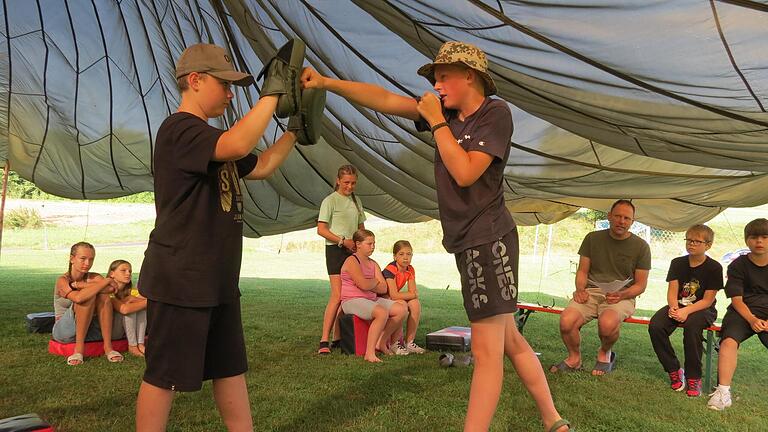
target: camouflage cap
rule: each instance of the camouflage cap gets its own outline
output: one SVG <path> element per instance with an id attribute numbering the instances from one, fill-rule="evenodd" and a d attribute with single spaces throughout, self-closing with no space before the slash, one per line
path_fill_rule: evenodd
<path id="1" fill-rule="evenodd" d="M 440 64 L 457 64 L 466 66 L 476 71 L 483 78 L 485 85 L 485 96 L 493 95 L 497 93 L 497 89 L 495 84 L 488 72 L 488 65 L 486 56 L 484 52 L 474 45 L 468 43 L 453 41 L 449 41 L 444 43 L 440 48 L 433 63 L 426 64 L 418 69 L 417 73 L 426 78 L 434 85 L 435 81 L 434 74 L 434 66 Z"/>

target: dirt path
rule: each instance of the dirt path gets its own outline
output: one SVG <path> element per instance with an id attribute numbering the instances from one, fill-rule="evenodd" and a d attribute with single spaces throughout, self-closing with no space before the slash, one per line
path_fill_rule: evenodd
<path id="1" fill-rule="evenodd" d="M 153 220 L 155 216 L 155 209 L 153 204 L 111 203 L 86 201 L 30 200 L 6 199 L 6 211 L 22 207 L 37 209 L 46 223 L 62 226 L 74 226 L 120 224 L 146 220 Z"/>

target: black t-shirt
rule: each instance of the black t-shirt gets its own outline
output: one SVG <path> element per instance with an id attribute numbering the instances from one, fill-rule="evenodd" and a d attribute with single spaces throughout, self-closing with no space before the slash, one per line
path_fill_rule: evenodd
<path id="1" fill-rule="evenodd" d="M 703 299 L 706 290 L 711 290 L 716 291 L 723 288 L 723 270 L 721 264 L 709 257 L 706 257 L 705 261 L 696 267 L 691 267 L 689 261 L 688 255 L 679 257 L 673 259 L 670 265 L 666 281 L 669 282 L 674 280 L 678 280 L 678 303 L 682 306 L 687 306 Z M 714 301 L 710 309 L 716 312 Z"/>
<path id="2" fill-rule="evenodd" d="M 439 213 L 444 234 L 443 243 L 446 250 L 451 253 L 459 253 L 471 247 L 497 240 L 515 228 L 515 223 L 505 205 L 503 189 L 504 171 L 510 150 L 513 127 L 511 112 L 505 101 L 487 97 L 477 111 L 462 121 L 455 110 L 444 110 L 444 115 L 453 135 L 465 151 L 481 151 L 494 157 L 491 164 L 475 183 L 468 187 L 460 187 L 452 177 L 444 164 L 436 146 L 434 166 Z M 417 131 L 429 131 L 429 125 L 423 118 L 416 122 Z"/>
<path id="3" fill-rule="evenodd" d="M 768 315 L 768 266 L 761 267 L 752 262 L 746 254 L 737 258 L 728 265 L 727 274 L 728 279 L 725 286 L 725 291 L 728 298 L 742 296 L 744 302 L 754 314 L 756 310 Z"/>
<path id="4" fill-rule="evenodd" d="M 139 282 L 140 294 L 152 300 L 187 307 L 206 307 L 229 303 L 240 296 L 238 284 L 242 253 L 242 219 L 243 203 L 239 179 L 252 171 L 258 159 L 254 154 L 234 162 L 218 162 L 212 160 L 216 144 L 223 131 L 211 126 L 198 117 L 188 113 L 175 113 L 164 121 L 157 133 L 154 157 L 155 163 L 154 184 L 156 216 L 155 227 L 151 233 L 141 270 Z"/>

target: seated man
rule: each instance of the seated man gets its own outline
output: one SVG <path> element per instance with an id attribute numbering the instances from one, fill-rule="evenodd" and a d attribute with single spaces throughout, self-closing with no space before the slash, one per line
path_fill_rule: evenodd
<path id="1" fill-rule="evenodd" d="M 576 288 L 573 299 L 560 316 L 560 331 L 568 352 L 567 358 L 560 363 L 551 367 L 550 372 L 569 372 L 581 369 L 582 363 L 580 348 L 580 328 L 592 319 L 597 318 L 600 344 L 595 365 L 592 371 L 592 375 L 604 375 L 613 369 L 617 354 L 611 351 L 613 345 L 618 340 L 621 323 L 635 311 L 635 298 L 645 291 L 651 264 L 651 255 L 649 245 L 643 240 L 629 231 L 634 219 L 635 207 L 629 200 L 619 200 L 614 203 L 608 215 L 610 225 L 609 229 L 592 232 L 586 236 L 579 250 L 580 259 L 575 280 Z M 615 281 L 627 281 L 625 286 L 618 291 L 606 293 L 597 286 Z"/>

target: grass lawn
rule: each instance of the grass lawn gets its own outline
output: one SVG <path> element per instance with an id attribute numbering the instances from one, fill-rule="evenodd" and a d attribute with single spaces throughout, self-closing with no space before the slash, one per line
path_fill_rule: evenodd
<path id="1" fill-rule="evenodd" d="M 326 357 L 315 356 L 321 317 L 328 289 L 324 279 L 263 279 L 246 276 L 241 280 L 243 316 L 250 366 L 248 381 L 256 431 L 452 431 L 461 430 L 472 370 L 465 368 L 440 369 L 437 364 L 438 353 L 386 359 L 384 364 L 376 365 L 336 353 Z M 104 358 L 90 359 L 79 367 L 66 367 L 64 358 L 52 356 L 45 351 L 49 335 L 31 335 L 25 332 L 25 313 L 50 310 L 52 283 L 66 261 L 66 252 L 26 254 L 4 250 L 0 282 L 0 332 L 3 336 L 0 372 L 0 418 L 35 411 L 62 431 L 132 431 L 135 396 L 143 369 L 143 361 L 128 356 L 123 364 L 109 364 Z M 625 325 L 616 349 L 619 355 L 617 371 L 598 380 L 587 373 L 548 377 L 558 408 L 581 431 L 765 431 L 768 425 L 762 414 L 768 410 L 768 401 L 761 396 L 768 383 L 768 365 L 764 362 L 765 350 L 755 338 L 742 346 L 733 394 L 739 399 L 730 410 L 720 413 L 706 409 L 706 398 L 691 399 L 668 389 L 666 377 L 655 358 L 644 326 Z M 541 431 L 534 405 L 509 367 L 492 431 Z M 200 392 L 177 395 L 169 431 L 203 431 L 224 430 L 212 400 L 210 383 Z M 422 289 L 424 316 L 417 340 L 423 344 L 426 332 L 452 325 L 467 325 L 458 290 Z M 546 366 L 560 360 L 565 353 L 557 331 L 557 317 L 549 314 L 533 314 L 526 327 L 526 335 Z M 594 324 L 584 330 L 585 363 L 591 366 L 598 343 Z M 104 267 L 112 255 L 138 252 L 103 250 L 96 263 Z M 538 293 L 522 293 L 522 299 L 534 299 Z"/>

